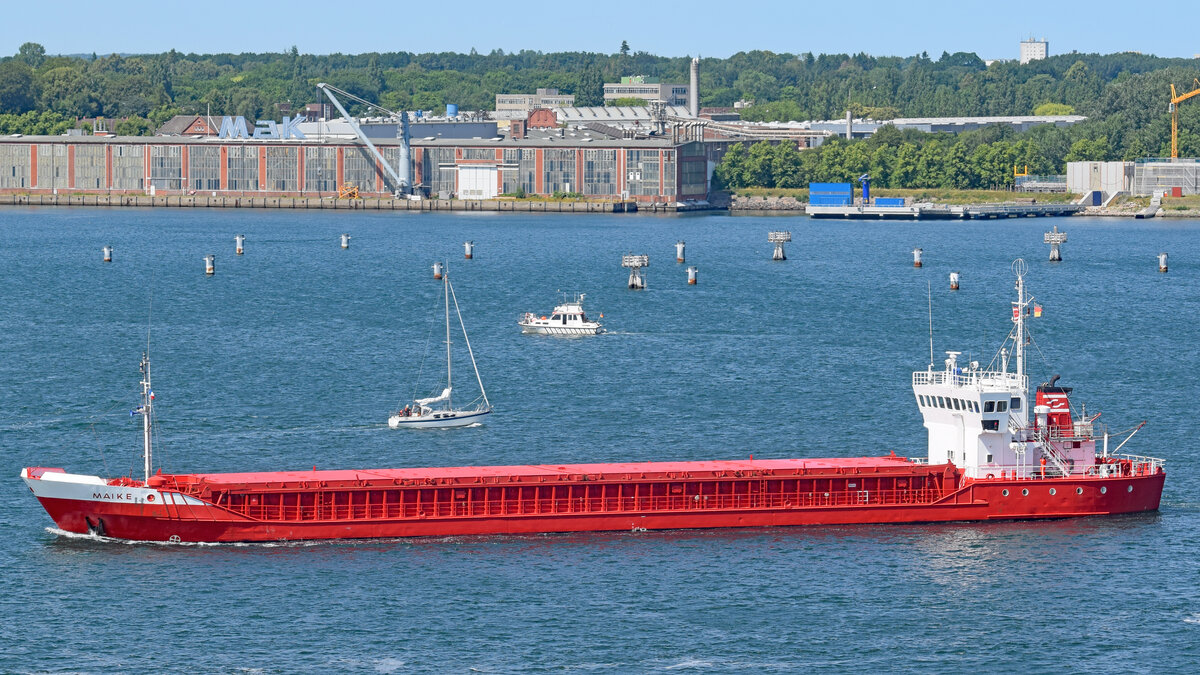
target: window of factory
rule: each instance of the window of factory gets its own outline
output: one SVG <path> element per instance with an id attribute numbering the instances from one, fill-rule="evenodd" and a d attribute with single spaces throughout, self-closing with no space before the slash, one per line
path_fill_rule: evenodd
<path id="1" fill-rule="evenodd" d="M 188 152 L 188 186 L 190 190 L 205 191 L 214 191 L 220 189 L 220 148 L 216 146 L 191 146 Z"/>
<path id="2" fill-rule="evenodd" d="M 373 157 L 366 148 L 356 147 L 348 147 L 344 149 L 343 170 L 345 183 L 357 187 L 360 191 L 371 192 L 376 192 L 376 163 Z"/>
<path id="3" fill-rule="evenodd" d="M 337 186 L 336 148 L 318 146 L 305 148 L 305 183 L 304 190 L 312 192 L 336 192 Z"/>
<path id="4" fill-rule="evenodd" d="M 266 147 L 266 190 L 273 192 L 298 192 L 298 147 Z"/>
<path id="5" fill-rule="evenodd" d="M 660 154 L 658 150 L 626 150 L 626 183 L 628 193 L 632 196 L 657 196 L 659 192 L 659 170 Z"/>
<path id="6" fill-rule="evenodd" d="M 672 150 L 663 150 L 663 180 L 662 195 L 672 197 L 676 195 L 676 153 Z"/>
<path id="7" fill-rule="evenodd" d="M 422 165 L 425 182 L 429 189 L 430 196 L 437 198 L 440 192 L 453 193 L 456 189 L 455 152 L 453 148 L 438 147 L 424 149 Z"/>
<path id="8" fill-rule="evenodd" d="M 490 148 L 464 148 L 462 151 L 462 160 L 494 160 L 496 155 L 495 150 Z"/>
<path id="9" fill-rule="evenodd" d="M 400 168 L 400 149 L 397 145 L 379 148 L 381 154 L 387 163 L 397 174 L 401 173 Z M 390 176 L 384 170 L 384 188 L 386 192 L 393 193 L 397 190 L 398 186 L 394 185 Z M 416 181 L 412 171 L 411 159 L 409 169 L 412 180 Z M 428 176 L 428 174 L 423 175 Z"/>
<path id="10" fill-rule="evenodd" d="M 544 181 L 544 188 L 547 193 L 577 191 L 579 187 L 576 181 L 576 149 L 552 149 L 548 148 L 543 151 Z"/>
<path id="11" fill-rule="evenodd" d="M 120 190 L 143 190 L 145 173 L 144 160 L 144 148 L 139 145 L 115 145 L 112 151 L 112 164 L 113 188 Z"/>
<path id="12" fill-rule="evenodd" d="M 96 144 L 77 144 L 75 148 L 74 168 L 75 172 L 75 188 L 85 190 L 94 190 L 107 188 L 105 172 L 106 167 L 105 150 L 104 146 Z"/>
<path id="13" fill-rule="evenodd" d="M 584 150 L 584 195 L 616 195 L 617 189 L 616 150 L 590 150 Z"/>
<path id="14" fill-rule="evenodd" d="M 31 167 L 30 147 L 26 144 L 0 144 L 0 188 L 25 188 L 30 187 Z"/>
<path id="15" fill-rule="evenodd" d="M 67 146 L 63 144 L 39 144 L 37 149 L 38 163 L 38 188 L 66 188 L 68 184 L 68 169 Z"/>
<path id="16" fill-rule="evenodd" d="M 682 163 L 682 185 L 681 194 L 688 195 L 703 195 L 707 193 L 707 169 L 706 162 L 702 161 L 688 161 Z"/>
<path id="17" fill-rule="evenodd" d="M 254 146 L 236 145 L 227 147 L 227 190 L 243 192 L 259 190 L 259 161 L 258 148 Z"/>
<path id="18" fill-rule="evenodd" d="M 158 190 L 182 190 L 182 147 L 177 145 L 151 145 L 150 150 L 150 173 L 151 185 Z"/>
<path id="19" fill-rule="evenodd" d="M 534 193 L 536 189 L 536 149 L 505 149 L 503 156 L 503 164 L 501 170 L 503 181 L 502 192 L 506 194 L 516 193 L 519 189 L 527 193 Z"/>

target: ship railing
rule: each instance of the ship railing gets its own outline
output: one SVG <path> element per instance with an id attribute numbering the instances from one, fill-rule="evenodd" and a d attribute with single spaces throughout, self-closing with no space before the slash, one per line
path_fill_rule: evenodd
<path id="1" fill-rule="evenodd" d="M 936 484 L 910 488 L 773 493 L 668 495 L 614 497 L 580 497 L 479 500 L 457 499 L 426 503 L 357 504 L 316 505 L 242 504 L 229 509 L 254 519 L 266 521 L 338 521 L 517 516 L 652 512 L 694 512 L 730 510 L 796 509 L 837 507 L 917 505 L 933 503 L 944 495 Z"/>
<path id="2" fill-rule="evenodd" d="M 1044 468 L 1037 464 L 1011 465 L 988 465 L 977 467 L 969 467 L 963 472 L 967 477 L 976 480 L 1039 480 L 1051 478 L 1074 477 L 1088 478 L 1129 477 L 1152 475 L 1161 471 L 1164 465 L 1164 459 L 1143 456 L 1122 454 L 1111 457 L 1109 462 L 1099 461 L 1093 464 L 1075 464 L 1068 462 L 1062 470 L 1050 463 Z"/>
<path id="3" fill-rule="evenodd" d="M 913 385 L 945 385 L 978 389 L 999 387 L 1008 388 L 1026 388 L 1028 377 L 1002 371 L 980 370 L 958 370 L 954 371 L 938 370 L 913 371 Z"/>
<path id="4" fill-rule="evenodd" d="M 1141 475 L 1141 472 L 1151 474 L 1155 474 L 1159 472 L 1163 469 L 1165 463 L 1165 459 L 1146 456 L 1127 454 L 1121 454 L 1116 456 L 1121 459 L 1126 460 L 1132 465 L 1134 471 Z"/>

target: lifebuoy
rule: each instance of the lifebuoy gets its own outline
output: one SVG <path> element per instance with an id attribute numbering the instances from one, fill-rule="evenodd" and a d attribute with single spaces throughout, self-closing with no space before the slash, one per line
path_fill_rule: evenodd
<path id="1" fill-rule="evenodd" d="M 991 480 L 995 479 L 995 475 L 991 473 L 990 473 L 986 475 L 986 479 Z"/>

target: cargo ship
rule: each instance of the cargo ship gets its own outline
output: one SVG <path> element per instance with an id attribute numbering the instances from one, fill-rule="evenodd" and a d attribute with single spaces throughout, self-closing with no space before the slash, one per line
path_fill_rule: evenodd
<path id="1" fill-rule="evenodd" d="M 1112 435 L 1092 416 L 1072 405 L 1069 389 L 1053 379 L 1036 387 L 1031 401 L 1025 366 L 1026 323 L 1034 299 L 1025 294 L 1023 261 L 1015 261 L 1017 300 L 1012 303 L 1012 330 L 990 366 L 957 361 L 962 352 L 950 352 L 937 369 L 932 364 L 912 374 L 913 393 L 928 432 L 928 457 L 908 458 L 891 453 L 883 457 L 763 459 L 504 466 L 174 474 L 152 471 L 153 396 L 148 357 L 142 356 L 141 407 L 143 434 L 143 476 L 109 479 L 45 467 L 27 467 L 19 474 L 61 531 L 116 539 L 165 542 L 236 542 L 702 528 L 1045 519 L 1157 511 L 1165 478 L 1163 459 L 1119 453 L 1142 425 Z"/>

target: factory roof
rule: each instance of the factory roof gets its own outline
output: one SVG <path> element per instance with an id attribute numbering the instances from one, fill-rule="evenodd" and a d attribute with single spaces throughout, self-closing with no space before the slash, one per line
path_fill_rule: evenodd
<path id="1" fill-rule="evenodd" d="M 577 127 L 563 129 L 545 130 L 529 130 L 527 138 L 516 139 L 506 136 L 471 138 L 446 138 L 414 136 L 410 143 L 416 147 L 428 147 L 495 146 L 508 148 L 531 147 L 588 147 L 621 148 L 639 146 L 670 148 L 682 145 L 684 141 L 677 141 L 668 136 L 641 137 L 634 139 L 613 139 L 601 133 Z M 276 139 L 221 139 L 216 137 L 182 136 L 118 136 L 110 134 L 89 136 L 64 135 L 52 136 L 13 135 L 0 136 L 0 143 L 142 144 L 149 145 L 206 145 L 253 144 L 294 146 L 303 145 L 362 145 L 357 139 L 338 138 Z M 380 138 L 371 140 L 376 146 L 393 146 L 399 144 L 399 139 Z"/>
<path id="2" fill-rule="evenodd" d="M 558 107 L 552 108 L 558 116 L 559 121 L 564 123 L 601 122 L 619 122 L 642 121 L 649 122 L 652 118 L 650 108 L 645 106 L 589 106 L 587 107 Z M 666 112 L 669 117 L 692 117 L 686 106 L 666 106 Z"/>

